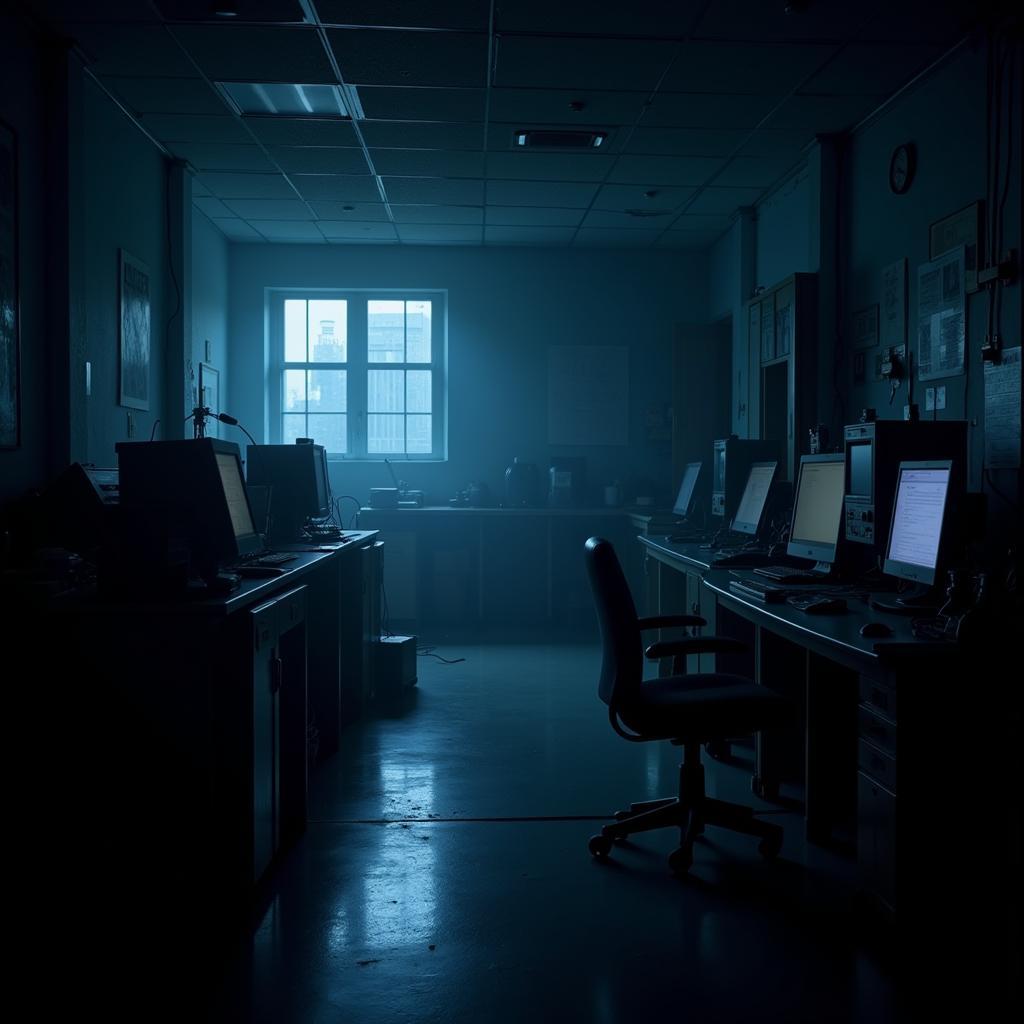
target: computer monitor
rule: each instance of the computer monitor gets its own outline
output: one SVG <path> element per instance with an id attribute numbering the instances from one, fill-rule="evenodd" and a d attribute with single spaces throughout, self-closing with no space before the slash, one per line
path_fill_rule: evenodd
<path id="1" fill-rule="evenodd" d="M 845 455 L 841 453 L 801 456 L 791 523 L 787 554 L 796 557 L 813 559 L 825 572 L 835 561 L 842 518 L 845 487 Z"/>
<path id="2" fill-rule="evenodd" d="M 241 556 L 261 550 L 265 544 L 256 529 L 245 488 L 237 444 L 212 438 L 197 439 L 151 442 L 120 442 L 116 447 L 119 464 L 121 506 L 127 520 L 149 520 L 155 530 L 158 526 L 164 545 L 186 545 L 192 567 L 205 579 L 216 575 L 217 569 L 235 562 Z"/>
<path id="3" fill-rule="evenodd" d="M 884 573 L 911 581 L 926 587 L 934 585 L 937 573 L 953 465 L 952 460 L 901 462 L 898 469 L 895 497 L 883 567 Z"/>
<path id="4" fill-rule="evenodd" d="M 249 485 L 264 485 L 272 488 L 273 511 L 271 529 L 272 542 L 287 542 L 299 539 L 307 519 L 327 516 L 331 510 L 330 491 L 325 448 L 321 445 L 306 443 L 273 445 L 251 445 L 247 450 L 247 481 Z"/>
<path id="5" fill-rule="evenodd" d="M 684 472 L 676 500 L 672 510 L 674 514 L 684 518 L 689 515 L 697 483 L 702 466 L 702 461 L 688 463 Z"/>
<path id="6" fill-rule="evenodd" d="M 778 461 L 752 462 L 736 514 L 730 526 L 733 531 L 754 535 L 758 533 L 765 506 L 778 464 Z"/>

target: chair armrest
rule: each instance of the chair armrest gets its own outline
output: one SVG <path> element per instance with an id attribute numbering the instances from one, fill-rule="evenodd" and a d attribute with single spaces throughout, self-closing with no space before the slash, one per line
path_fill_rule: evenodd
<path id="1" fill-rule="evenodd" d="M 693 627 L 702 627 L 708 624 L 701 616 L 680 614 L 662 615 L 638 618 L 639 629 L 646 630 L 664 628 Z"/>
<path id="2" fill-rule="evenodd" d="M 646 657 L 651 660 L 690 654 L 709 653 L 742 653 L 748 650 L 748 645 L 741 641 L 728 637 L 709 636 L 705 637 L 694 637 L 653 643 L 646 648 L 645 653 Z"/>

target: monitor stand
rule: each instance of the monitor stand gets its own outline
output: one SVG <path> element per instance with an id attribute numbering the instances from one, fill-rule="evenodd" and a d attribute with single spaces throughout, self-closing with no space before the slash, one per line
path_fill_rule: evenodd
<path id="1" fill-rule="evenodd" d="M 901 615 L 919 615 L 930 612 L 935 613 L 943 603 L 944 595 L 935 587 L 922 584 L 916 584 L 892 601 L 881 600 L 872 597 L 871 607 L 878 610 Z"/>

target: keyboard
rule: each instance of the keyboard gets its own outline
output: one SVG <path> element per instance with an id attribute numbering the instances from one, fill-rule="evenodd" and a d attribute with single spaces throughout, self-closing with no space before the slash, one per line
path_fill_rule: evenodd
<path id="1" fill-rule="evenodd" d="M 768 560 L 768 555 L 765 551 L 751 550 L 742 550 L 738 552 L 716 555 L 711 560 L 712 568 L 737 567 L 752 567 L 761 566 Z"/>
<path id="2" fill-rule="evenodd" d="M 785 601 L 790 592 L 784 588 L 773 584 L 750 579 L 735 579 L 729 581 L 729 588 L 731 592 L 743 597 L 763 603 L 776 603 Z"/>
<path id="3" fill-rule="evenodd" d="M 824 582 L 823 574 L 797 569 L 791 566 L 775 565 L 754 567 L 753 572 L 779 583 L 793 584 L 806 583 L 820 583 Z"/>
<path id="4" fill-rule="evenodd" d="M 296 560 L 297 555 L 289 552 L 266 552 L 258 555 L 254 560 L 255 564 L 267 566 L 278 566 Z"/>

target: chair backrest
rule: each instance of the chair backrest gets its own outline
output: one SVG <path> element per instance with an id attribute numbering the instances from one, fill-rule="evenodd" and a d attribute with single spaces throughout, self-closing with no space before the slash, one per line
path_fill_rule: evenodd
<path id="1" fill-rule="evenodd" d="M 599 696 L 607 705 L 618 706 L 627 703 L 639 690 L 642 680 L 642 664 L 641 637 L 636 610 L 628 585 L 613 547 L 609 541 L 599 537 L 591 537 L 586 541 L 585 548 L 588 574 L 598 616 L 603 646 Z"/>

